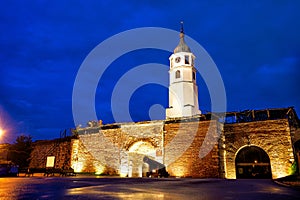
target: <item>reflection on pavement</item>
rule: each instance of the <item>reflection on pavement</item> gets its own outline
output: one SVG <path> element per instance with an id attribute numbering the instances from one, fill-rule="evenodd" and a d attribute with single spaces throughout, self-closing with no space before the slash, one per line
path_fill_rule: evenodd
<path id="1" fill-rule="evenodd" d="M 236 180 L 214 179 L 180 179 L 170 178 L 162 179 L 140 178 L 105 178 L 83 177 L 28 177 L 6 178 L 1 177 L 0 180 L 0 200 L 4 199 L 8 200 L 23 199 L 74 199 L 78 200 L 85 199 L 173 199 L 205 199 L 209 200 L 220 199 L 265 199 L 269 200 L 282 199 L 296 199 L 300 196 L 300 191 L 290 188 L 281 186 L 276 184 L 271 180 Z"/>

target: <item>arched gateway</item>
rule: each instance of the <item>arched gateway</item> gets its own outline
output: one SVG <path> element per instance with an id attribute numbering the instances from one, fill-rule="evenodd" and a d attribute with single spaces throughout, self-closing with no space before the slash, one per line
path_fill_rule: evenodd
<path id="1" fill-rule="evenodd" d="M 131 145 L 128 151 L 128 158 L 129 162 L 128 171 L 128 177 L 145 177 L 147 172 L 149 171 L 149 165 L 143 161 L 144 156 L 149 156 L 154 157 L 156 152 L 155 148 L 150 142 L 144 141 L 138 141 Z"/>
<path id="2" fill-rule="evenodd" d="M 236 177 L 239 178 L 272 178 L 271 168 L 270 164 L 270 160 L 268 155 L 262 148 L 255 146 L 246 146 L 239 150 L 237 154 L 235 159 L 236 173 Z"/>

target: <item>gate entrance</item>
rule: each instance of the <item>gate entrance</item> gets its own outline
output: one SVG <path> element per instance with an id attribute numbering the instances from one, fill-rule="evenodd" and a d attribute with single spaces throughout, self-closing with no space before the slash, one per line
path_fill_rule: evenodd
<path id="1" fill-rule="evenodd" d="M 129 160 L 128 177 L 145 177 L 147 172 L 149 171 L 149 165 L 145 163 L 144 163 L 143 159 L 145 155 L 149 156 L 154 157 L 156 152 L 155 147 L 149 142 L 143 141 L 139 141 L 135 143 L 129 148 L 128 153 L 129 157 L 128 158 Z"/>
<path id="2" fill-rule="evenodd" d="M 272 178 L 270 162 L 269 156 L 267 154 L 264 150 L 256 146 L 249 146 L 242 148 L 237 154 L 235 159 L 236 171 L 236 177 L 239 178 Z"/>

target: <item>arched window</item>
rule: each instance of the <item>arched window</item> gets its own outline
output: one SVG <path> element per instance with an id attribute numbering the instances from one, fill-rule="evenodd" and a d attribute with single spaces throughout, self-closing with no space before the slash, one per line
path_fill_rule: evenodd
<path id="1" fill-rule="evenodd" d="M 175 76 L 175 78 L 180 78 L 180 70 L 177 70 Z"/>
<path id="2" fill-rule="evenodd" d="M 192 77 L 194 81 L 196 79 L 196 75 L 195 72 L 192 72 Z"/>
<path id="3" fill-rule="evenodd" d="M 190 61 L 188 60 L 190 60 L 188 55 L 185 55 L 185 64 L 190 64 Z"/>

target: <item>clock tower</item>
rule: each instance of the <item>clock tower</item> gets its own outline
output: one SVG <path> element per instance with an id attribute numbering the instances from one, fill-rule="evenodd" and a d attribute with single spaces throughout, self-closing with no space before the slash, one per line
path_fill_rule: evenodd
<path id="1" fill-rule="evenodd" d="M 196 70 L 194 67 L 194 63 L 195 57 L 188 46 L 185 44 L 184 37 L 183 24 L 181 21 L 180 40 L 178 46 L 174 49 L 174 53 L 169 57 L 170 62 L 169 79 L 169 108 L 166 109 L 166 118 L 187 117 L 193 116 L 201 114 L 198 103 L 198 88 L 196 84 Z"/>

